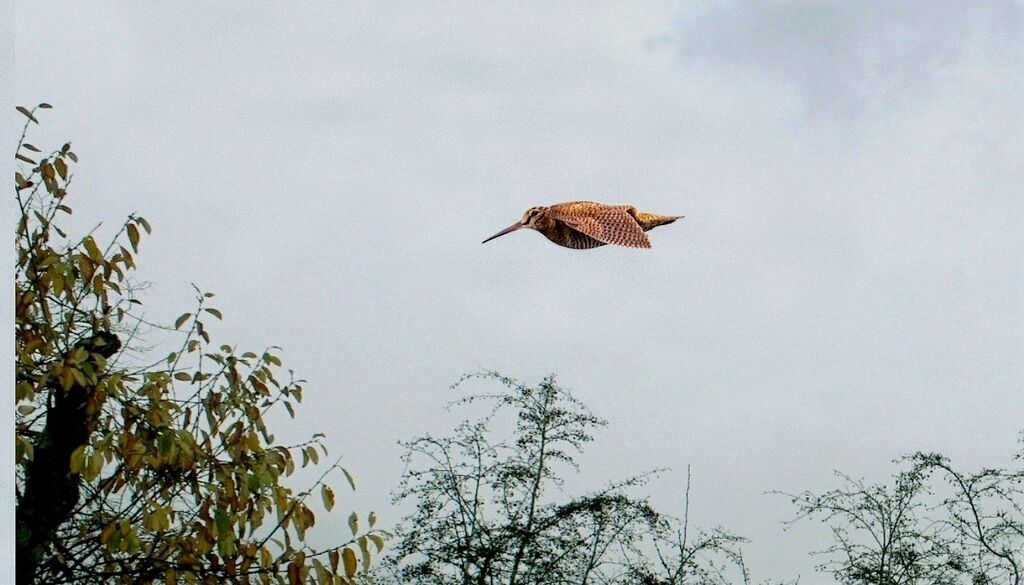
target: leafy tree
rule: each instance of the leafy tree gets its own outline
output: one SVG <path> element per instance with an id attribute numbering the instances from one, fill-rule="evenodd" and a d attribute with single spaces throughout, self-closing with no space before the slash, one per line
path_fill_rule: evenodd
<path id="1" fill-rule="evenodd" d="M 358 515 L 348 516 L 353 538 L 331 547 L 315 548 L 309 543 L 316 520 L 309 498 L 318 496 L 328 512 L 334 507 L 335 493 L 325 480 L 334 470 L 353 480 L 335 461 L 306 490 L 296 491 L 284 483 L 299 467 L 317 465 L 326 452 L 319 433 L 296 445 L 280 444 L 267 426 L 269 416 L 284 409 L 291 416 L 304 391 L 303 382 L 284 369 L 275 349 L 253 353 L 228 345 L 214 345 L 207 323 L 222 316 L 210 303 L 211 293 L 198 294 L 195 308 L 166 328 L 147 323 L 137 312 L 139 287 L 130 278 L 142 238 L 151 232 L 147 220 L 131 215 L 112 238 L 102 242 L 94 232 L 72 237 L 61 228 L 61 220 L 72 212 L 70 188 L 77 156 L 68 143 L 46 155 L 24 138 L 47 103 L 31 109 L 17 108 L 27 119 L 16 152 L 15 194 L 21 212 L 16 228 L 15 337 L 17 581 L 23 583 L 118 582 L 124 583 L 177 582 L 347 583 L 383 546 L 386 533 L 373 528 L 375 517 L 370 514 L 368 530 L 360 531 Z M 141 332 L 177 337 L 177 350 L 154 358 L 139 344 Z"/>
<path id="2" fill-rule="evenodd" d="M 454 405 L 486 404 L 489 408 L 481 419 L 463 421 L 449 437 L 422 436 L 405 443 L 407 470 L 396 500 L 411 500 L 416 507 L 396 536 L 396 545 L 389 564 L 390 573 L 377 577 L 381 581 L 441 584 L 594 583 L 724 583 L 728 566 L 745 579 L 741 556 L 734 546 L 740 539 L 721 531 L 689 536 L 676 520 L 658 513 L 644 500 L 627 493 L 644 482 L 649 474 L 612 483 L 601 489 L 578 497 L 558 497 L 563 482 L 561 471 L 576 468 L 575 457 L 591 439 L 593 430 L 606 424 L 549 377 L 533 388 L 492 372 L 469 377 L 498 381 L 504 390 L 496 394 L 476 395 L 457 401 Z M 510 438 L 497 438 L 493 426 L 501 428 L 511 423 Z"/>

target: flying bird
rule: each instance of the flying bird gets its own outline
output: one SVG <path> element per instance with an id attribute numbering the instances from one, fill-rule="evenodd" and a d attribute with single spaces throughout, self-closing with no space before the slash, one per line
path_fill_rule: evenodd
<path id="1" fill-rule="evenodd" d="M 538 231 L 555 244 L 573 249 L 588 249 L 610 244 L 636 248 L 651 248 L 650 240 L 645 232 L 658 226 L 671 223 L 684 216 L 658 215 L 639 211 L 631 205 L 610 205 L 586 201 L 575 201 L 546 206 L 530 207 L 520 221 L 487 238 L 483 243 L 523 228 L 529 228 Z"/>

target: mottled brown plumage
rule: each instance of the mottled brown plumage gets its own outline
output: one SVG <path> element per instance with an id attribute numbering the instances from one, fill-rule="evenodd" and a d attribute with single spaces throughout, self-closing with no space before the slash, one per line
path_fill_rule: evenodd
<path id="1" fill-rule="evenodd" d="M 530 228 L 539 232 L 556 244 L 573 249 L 588 249 L 610 244 L 638 248 L 650 248 L 651 244 L 645 232 L 658 226 L 673 222 L 683 216 L 664 216 L 638 211 L 635 207 L 627 205 L 609 205 L 585 201 L 574 201 L 543 207 L 531 207 L 520 221 L 486 239 L 483 243 L 521 228 Z"/>

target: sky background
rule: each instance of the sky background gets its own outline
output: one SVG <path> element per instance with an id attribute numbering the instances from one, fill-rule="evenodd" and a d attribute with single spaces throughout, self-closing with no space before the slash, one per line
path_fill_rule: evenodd
<path id="1" fill-rule="evenodd" d="M 754 576 L 827 582 L 808 555 L 827 536 L 815 522 L 781 529 L 794 512 L 787 499 L 764 492 L 835 488 L 834 469 L 881 482 L 895 470 L 891 459 L 914 450 L 940 450 L 966 469 L 1010 464 L 1024 421 L 1024 140 L 1024 4 L 920 1 L 873 5 L 849 2 L 525 3 L 514 7 L 475 3 L 393 4 L 19 3 L 16 8 L 15 98 L 18 104 L 52 103 L 32 141 L 40 146 L 72 141 L 80 158 L 73 191 L 76 227 L 140 212 L 155 228 L 139 256 L 148 318 L 170 321 L 191 306 L 191 282 L 214 293 L 226 320 L 212 328 L 217 340 L 255 349 L 279 344 L 286 364 L 310 382 L 297 422 L 279 422 L 282 436 L 322 431 L 361 486 L 341 504 L 376 510 L 386 524 L 400 519 L 388 499 L 402 472 L 396 440 L 449 430 L 457 419 L 441 406 L 461 394 L 448 388 L 461 374 L 487 367 L 531 383 L 551 372 L 609 424 L 587 451 L 566 490 L 575 491 L 657 467 L 671 467 L 646 489 L 658 509 L 681 515 L 687 464 L 692 467 L 691 519 L 703 527 L 721 525 L 752 540 L 744 549 Z M 527 230 L 481 245 L 481 240 L 518 219 L 528 207 L 578 199 L 625 204 L 686 219 L 650 232 L 654 249 L 566 250 Z"/>

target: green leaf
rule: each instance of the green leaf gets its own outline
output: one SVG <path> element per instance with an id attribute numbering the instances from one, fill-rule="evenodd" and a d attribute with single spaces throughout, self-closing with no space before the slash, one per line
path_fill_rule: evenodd
<path id="1" fill-rule="evenodd" d="M 206 308 L 205 311 L 214 316 L 220 320 L 222 320 L 222 315 L 220 311 L 214 308 Z"/>
<path id="2" fill-rule="evenodd" d="M 179 329 L 191 316 L 191 313 L 186 313 L 182 315 L 175 321 L 174 326 L 175 329 Z"/>
<path id="3" fill-rule="evenodd" d="M 15 155 L 15 158 L 24 162 L 31 164 L 36 164 L 36 161 L 32 160 L 32 159 L 22 155 L 19 153 Z"/>
<path id="4" fill-rule="evenodd" d="M 41 152 L 38 148 L 31 144 L 27 143 L 22 143 L 22 147 L 33 152 L 37 153 Z"/>
<path id="5" fill-rule="evenodd" d="M 38 121 L 28 109 L 22 106 L 17 106 L 16 109 L 30 120 L 38 124 Z"/>
<path id="6" fill-rule="evenodd" d="M 43 109 L 51 109 L 53 106 L 48 103 L 43 102 L 45 103 L 41 103 L 36 107 Z"/>
<path id="7" fill-rule="evenodd" d="M 230 518 L 227 517 L 227 512 L 222 508 L 218 507 L 214 513 L 214 517 L 217 525 L 217 535 L 229 534 L 231 531 L 231 527 Z"/>
<path id="8" fill-rule="evenodd" d="M 142 217 L 137 217 L 136 219 L 139 224 L 143 227 L 147 234 L 151 234 L 152 232 L 151 227 L 147 220 Z"/>

